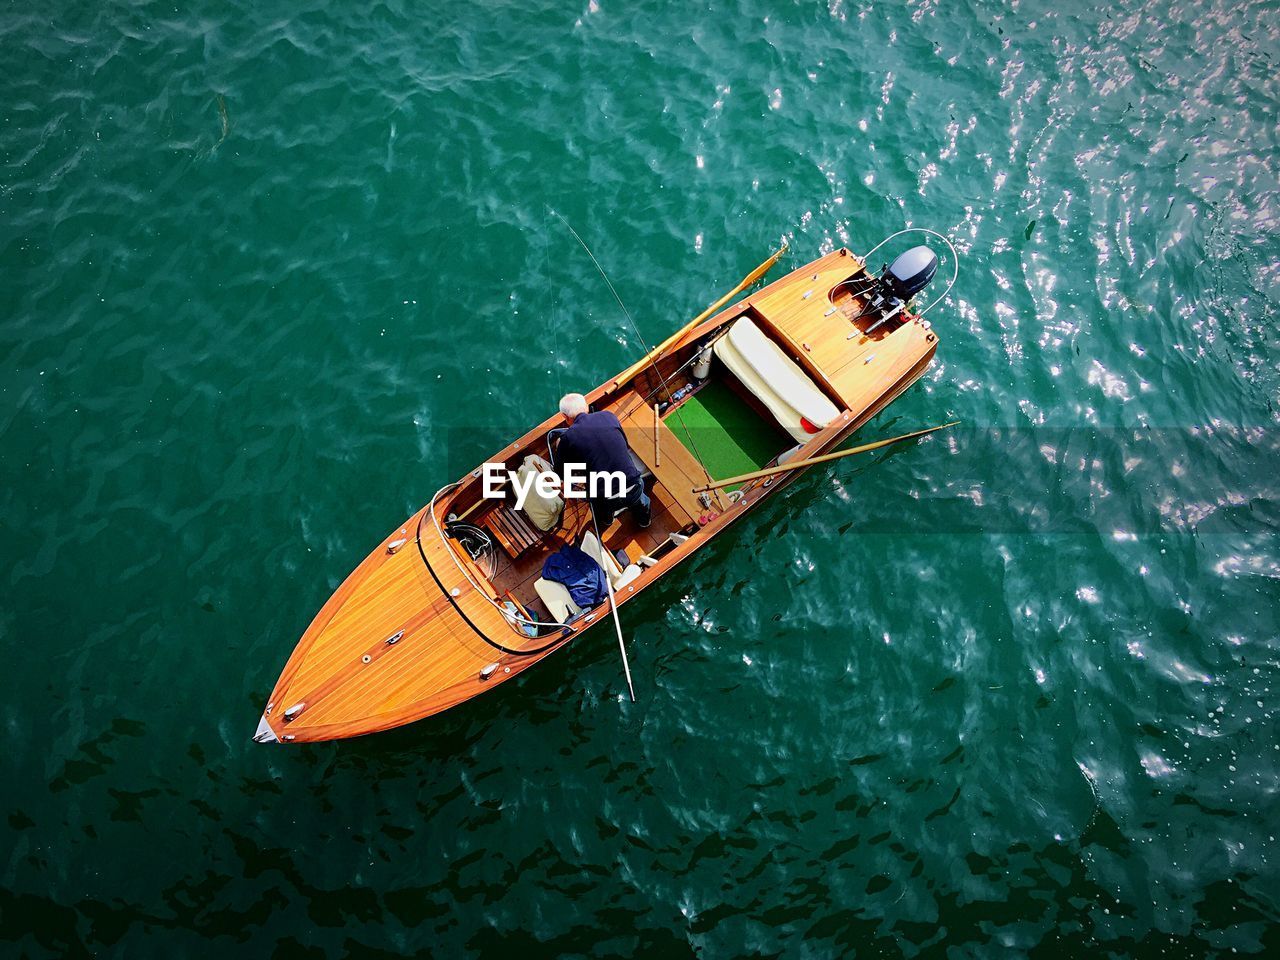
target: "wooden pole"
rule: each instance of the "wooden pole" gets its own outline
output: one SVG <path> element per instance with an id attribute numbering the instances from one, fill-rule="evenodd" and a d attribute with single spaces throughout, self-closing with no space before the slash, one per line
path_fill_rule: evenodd
<path id="1" fill-rule="evenodd" d="M 954 421 L 949 423 L 866 444 L 846 450 L 818 456 L 799 461 L 795 461 L 714 482 L 693 488 L 693 492 L 698 493 L 730 485 L 749 481 L 840 459 L 846 457 L 884 447 L 901 441 L 918 437 L 956 425 L 960 421 Z"/>
<path id="2" fill-rule="evenodd" d="M 654 466 L 659 467 L 661 462 L 660 458 L 659 433 L 661 423 L 660 410 L 659 404 L 655 404 L 654 409 Z"/>
<path id="3" fill-rule="evenodd" d="M 640 370 L 668 351 L 680 341 L 684 336 L 726 303 L 733 297 L 753 284 L 771 269 L 789 248 L 785 240 L 779 249 L 750 273 L 736 286 L 676 332 L 619 376 L 611 381 L 615 386 L 628 380 Z"/>

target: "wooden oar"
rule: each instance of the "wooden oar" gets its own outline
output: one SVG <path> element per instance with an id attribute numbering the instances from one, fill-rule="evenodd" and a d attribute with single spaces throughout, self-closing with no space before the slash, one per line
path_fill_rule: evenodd
<path id="1" fill-rule="evenodd" d="M 857 454 L 877 449 L 902 441 L 918 437 L 956 425 L 961 421 L 952 422 L 877 441 L 852 448 L 799 461 L 795 461 L 714 482 L 693 488 L 693 492 L 697 493 L 757 479 L 840 459 Z"/>
<path id="2" fill-rule="evenodd" d="M 684 336 L 726 303 L 733 297 L 753 284 L 772 268 L 787 250 L 788 246 L 785 240 L 778 250 L 745 277 L 737 286 L 720 298 L 619 376 L 612 381 L 613 385 L 625 382 L 635 375 L 640 369 L 652 363 L 679 342 Z"/>

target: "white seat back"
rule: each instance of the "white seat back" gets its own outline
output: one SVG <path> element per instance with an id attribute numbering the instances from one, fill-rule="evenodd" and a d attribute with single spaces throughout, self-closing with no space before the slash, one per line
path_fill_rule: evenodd
<path id="1" fill-rule="evenodd" d="M 565 623 L 572 617 L 581 612 L 581 608 L 574 602 L 568 590 L 563 584 L 540 577 L 535 582 L 534 586 L 537 594 L 547 608 L 552 618 L 559 623 Z"/>
<path id="2" fill-rule="evenodd" d="M 582 551 L 592 558 L 596 563 L 602 567 L 609 576 L 611 581 L 615 583 L 621 575 L 621 570 L 615 558 L 603 549 L 600 542 L 593 532 L 589 531 L 584 536 L 581 545 Z"/>
<path id="3" fill-rule="evenodd" d="M 824 427 L 838 416 L 839 410 L 813 382 L 801 367 L 759 329 L 749 317 L 742 317 L 734 322 L 726 335 L 720 337 L 714 344 L 714 353 L 748 390 L 759 399 L 781 425 L 798 441 L 806 442 L 810 435 L 801 424 L 802 417 L 818 428 Z"/>
<path id="4" fill-rule="evenodd" d="M 523 510 L 530 520 L 539 530 L 546 531 L 550 530 L 558 524 L 564 507 L 564 501 L 558 495 L 546 499 L 537 493 L 536 485 L 530 485 Z M 546 460 L 535 454 L 527 455 L 517 473 L 521 483 L 527 483 L 529 475 L 541 472 L 551 472 L 551 466 Z"/>
<path id="5" fill-rule="evenodd" d="M 628 565 L 625 570 L 621 568 L 612 553 L 603 549 L 601 544 L 593 532 L 589 531 L 584 535 L 581 545 L 581 549 L 604 569 L 615 589 L 627 584 L 642 572 L 642 568 L 633 563 Z"/>

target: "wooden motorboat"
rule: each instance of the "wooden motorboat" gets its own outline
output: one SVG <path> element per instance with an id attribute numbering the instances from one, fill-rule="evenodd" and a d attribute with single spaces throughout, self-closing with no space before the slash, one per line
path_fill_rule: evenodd
<path id="1" fill-rule="evenodd" d="M 558 526 L 543 534 L 508 501 L 483 498 L 480 468 L 439 490 L 429 503 L 384 538 L 326 602 L 298 643 L 268 699 L 255 738 L 263 743 L 320 741 L 378 732 L 427 717 L 499 687 L 568 645 L 618 611 L 726 528 L 795 478 L 803 465 L 726 487 L 701 488 L 751 467 L 783 466 L 829 451 L 881 411 L 923 374 L 936 353 L 939 339 L 927 320 L 907 307 L 916 290 L 891 268 L 876 277 L 846 248 L 800 267 L 707 319 L 710 309 L 637 363 L 586 395 L 593 408 L 613 411 L 620 419 L 652 500 L 652 523 L 642 530 L 624 513 L 599 532 L 610 558 L 597 548 L 587 502 L 568 499 Z M 616 604 L 581 610 L 548 588 L 541 575 L 545 559 L 565 544 L 584 545 L 609 572 Z M 550 433 L 566 424 L 556 413 L 489 458 L 515 471 L 529 454 L 548 456 Z M 917 280 L 934 272 L 917 256 Z"/>

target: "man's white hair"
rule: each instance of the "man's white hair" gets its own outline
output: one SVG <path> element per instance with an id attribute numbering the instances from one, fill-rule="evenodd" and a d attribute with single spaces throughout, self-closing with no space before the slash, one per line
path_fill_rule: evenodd
<path id="1" fill-rule="evenodd" d="M 588 412 L 588 405 L 584 395 L 577 393 L 568 393 L 562 397 L 559 403 L 560 413 L 566 418 L 571 420 Z"/>

